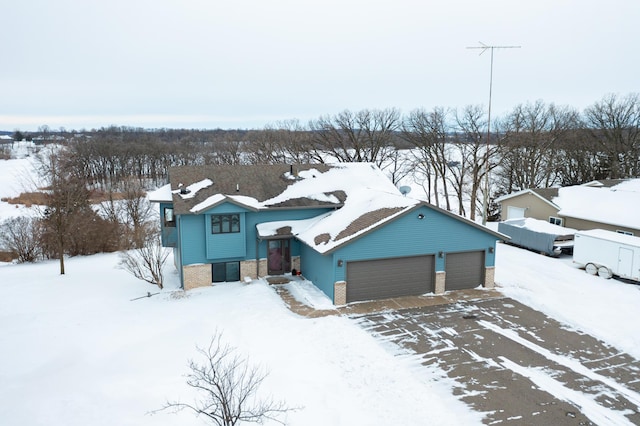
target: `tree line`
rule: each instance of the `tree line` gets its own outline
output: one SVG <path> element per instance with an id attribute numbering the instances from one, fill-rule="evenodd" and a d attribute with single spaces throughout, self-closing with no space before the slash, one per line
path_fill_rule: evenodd
<path id="1" fill-rule="evenodd" d="M 580 112 L 572 107 L 537 101 L 518 105 L 506 114 L 492 122 L 489 135 L 486 110 L 478 104 L 456 109 L 437 107 L 429 110 L 422 108 L 403 114 L 396 108 L 353 111 L 347 110 L 331 115 L 324 115 L 305 123 L 295 120 L 287 120 L 250 130 L 226 130 L 148 129 L 115 126 L 88 131 L 54 131 L 45 126 L 31 136 L 58 144 L 62 138 L 67 142 L 55 156 L 57 176 L 50 170 L 44 172 L 51 182 L 59 181 L 61 187 L 76 187 L 92 191 L 100 190 L 113 199 L 114 194 L 123 194 L 133 205 L 146 188 L 166 183 L 169 167 L 185 165 L 368 162 L 378 164 L 396 184 L 411 179 L 423 187 L 427 201 L 473 219 L 480 213 L 485 194 L 483 186 L 488 172 L 490 183 L 488 202 L 503 194 L 527 188 L 574 185 L 598 179 L 616 179 L 640 176 L 640 94 L 633 93 L 626 95 L 609 94 Z M 130 235 L 125 242 L 103 242 L 103 246 L 128 247 L 140 245 L 135 235 L 140 225 L 133 225 L 125 234 Z M 60 247 L 49 241 L 45 247 L 58 247 L 45 252 L 80 253 L 70 246 Z M 128 227 L 112 211 L 109 224 Z M 87 211 L 85 200 L 74 202 L 74 212 Z M 55 208 L 46 219 L 55 225 Z M 65 215 L 72 213 L 66 207 L 58 209 Z M 68 232 L 61 228 L 52 234 Z M 97 242 L 93 237 L 81 240 Z"/>

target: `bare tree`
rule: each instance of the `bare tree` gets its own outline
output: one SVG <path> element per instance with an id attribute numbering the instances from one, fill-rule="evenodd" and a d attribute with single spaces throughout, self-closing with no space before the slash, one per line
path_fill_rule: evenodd
<path id="1" fill-rule="evenodd" d="M 210 422 L 218 426 L 233 426 L 240 422 L 261 423 L 267 419 L 276 421 L 283 424 L 276 416 L 292 409 L 286 407 L 283 402 L 277 402 L 272 399 L 260 400 L 257 396 L 257 392 L 266 375 L 257 368 L 249 365 L 248 360 L 237 355 L 234 348 L 222 342 L 222 334 L 217 332 L 212 338 L 207 348 L 197 347 L 197 351 L 201 356 L 202 362 L 191 360 L 189 364 L 190 372 L 186 377 L 186 384 L 200 393 L 201 399 L 191 403 L 167 402 L 161 410 L 171 409 L 178 411 L 188 409 L 199 415 L 205 416 Z"/>
<path id="2" fill-rule="evenodd" d="M 42 220 L 45 238 L 52 251 L 56 253 L 59 260 L 61 276 L 65 273 L 64 257 L 74 234 L 78 234 L 82 229 L 72 224 L 83 217 L 94 217 L 95 213 L 89 203 L 89 192 L 83 179 L 76 176 L 67 169 L 58 152 L 48 150 L 39 157 L 40 173 L 48 180 L 49 190 L 46 196 L 46 207 L 42 213 Z"/>
<path id="3" fill-rule="evenodd" d="M 611 93 L 584 111 L 584 115 L 587 125 L 591 130 L 592 137 L 598 142 L 608 158 L 610 171 L 609 178 L 616 179 L 640 175 L 640 94 L 634 93 L 621 97 Z"/>
<path id="4" fill-rule="evenodd" d="M 371 162 L 381 167 L 395 150 L 395 143 L 396 133 L 401 123 L 399 110 L 395 109 L 375 110 L 365 110 L 354 112 L 347 110 L 333 116 L 324 116 L 309 123 L 313 144 L 313 158 L 319 162 L 325 162 L 325 157 L 340 162 Z"/>
<path id="5" fill-rule="evenodd" d="M 460 163 L 458 170 L 452 170 L 453 176 L 458 176 L 456 187 L 460 198 L 465 190 L 468 191 L 469 199 L 470 219 L 475 221 L 476 213 L 481 211 L 481 204 L 477 201 L 488 169 L 491 170 L 496 166 L 496 162 L 490 160 L 496 158 L 497 147 L 495 143 L 487 144 L 487 129 L 486 113 L 482 106 L 474 105 L 465 106 L 461 111 L 456 111 L 455 118 L 459 134 L 456 147 L 459 151 Z M 489 160 L 489 167 L 486 166 Z"/>
<path id="6" fill-rule="evenodd" d="M 40 240 L 41 231 L 37 220 L 29 217 L 22 216 L 5 220 L 0 226 L 0 245 L 15 255 L 20 263 L 37 261 L 41 257 Z"/>
<path id="7" fill-rule="evenodd" d="M 402 137 L 414 147 L 415 169 L 422 169 L 431 184 L 427 193 L 428 200 L 436 205 L 440 204 L 439 198 L 440 186 L 445 200 L 444 204 L 447 210 L 451 210 L 447 181 L 448 164 L 451 160 L 450 155 L 450 148 L 448 142 L 449 125 L 447 121 L 448 112 L 444 108 L 437 107 L 430 111 L 422 109 L 417 109 L 411 112 L 403 124 Z M 434 199 L 431 201 L 431 185 L 433 189 Z"/>
<path id="8" fill-rule="evenodd" d="M 123 181 L 123 197 L 122 208 L 124 215 L 124 221 L 131 231 L 131 241 L 136 248 L 144 245 L 149 229 L 147 225 L 153 214 L 153 207 L 146 197 L 146 191 L 139 181 L 131 179 Z"/>
<path id="9" fill-rule="evenodd" d="M 311 133 L 301 125 L 298 120 L 286 120 L 267 125 L 264 129 L 251 132 L 248 137 L 249 143 L 247 147 L 250 158 L 250 163 L 255 164 L 274 164 L 309 163 L 317 161 L 312 158 L 312 152 Z"/>
<path id="10" fill-rule="evenodd" d="M 133 275 L 137 278 L 158 286 L 161 290 L 163 287 L 163 268 L 170 251 L 162 246 L 157 230 L 156 232 L 147 232 L 141 246 L 135 249 L 127 251 L 121 253 L 120 258 L 119 266 Z"/>

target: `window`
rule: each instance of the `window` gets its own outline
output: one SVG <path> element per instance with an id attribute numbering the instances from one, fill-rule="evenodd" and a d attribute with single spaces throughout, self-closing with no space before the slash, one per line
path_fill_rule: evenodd
<path id="1" fill-rule="evenodd" d="M 230 262 L 216 263 L 212 264 L 212 282 L 232 282 L 240 280 L 240 262 Z"/>
<path id="2" fill-rule="evenodd" d="M 164 226 L 167 227 L 176 227 L 174 212 L 173 208 L 169 207 L 165 207 L 163 212 L 164 222 Z"/>
<path id="3" fill-rule="evenodd" d="M 211 230 L 212 234 L 231 233 L 236 233 L 240 232 L 240 219 L 239 214 L 228 214 L 224 215 L 215 215 L 211 216 Z"/>
<path id="4" fill-rule="evenodd" d="M 632 232 L 620 230 L 615 231 L 620 234 L 622 234 L 632 236 L 635 234 Z"/>
<path id="5" fill-rule="evenodd" d="M 555 217 L 549 217 L 549 223 L 560 226 L 563 226 L 563 219 Z"/>

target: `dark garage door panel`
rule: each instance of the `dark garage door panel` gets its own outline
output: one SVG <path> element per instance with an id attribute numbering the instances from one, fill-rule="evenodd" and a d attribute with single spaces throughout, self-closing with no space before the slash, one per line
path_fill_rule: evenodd
<path id="1" fill-rule="evenodd" d="M 457 290 L 474 288 L 484 283 L 484 251 L 473 251 L 475 252 L 449 253 L 446 254 L 445 277 L 445 290 Z"/>
<path id="2" fill-rule="evenodd" d="M 409 257 L 351 262 L 347 262 L 347 302 L 382 299 L 403 296 L 424 294 L 433 291 L 434 285 L 434 256 Z"/>

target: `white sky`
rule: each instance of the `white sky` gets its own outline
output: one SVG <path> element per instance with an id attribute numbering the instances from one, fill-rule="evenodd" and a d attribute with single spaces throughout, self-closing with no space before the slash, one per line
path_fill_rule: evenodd
<path id="1" fill-rule="evenodd" d="M 34 130 L 38 127 L 95 128 L 112 124 L 151 127 L 228 128 L 257 128 L 278 120 L 298 118 L 303 122 L 347 109 L 397 107 L 405 113 L 419 107 L 454 107 L 488 103 L 490 54 L 465 48 L 483 43 L 497 45 L 519 45 L 523 48 L 495 51 L 492 108 L 497 116 L 522 103 L 539 99 L 582 109 L 610 93 L 626 94 L 639 91 L 637 45 L 640 2 L 633 0 L 545 0 L 527 1 L 493 0 L 401 0 L 387 1 L 365 0 L 234 0 L 114 0 L 107 2 L 79 0 L 3 0 L 0 81 L 0 129 Z"/>

